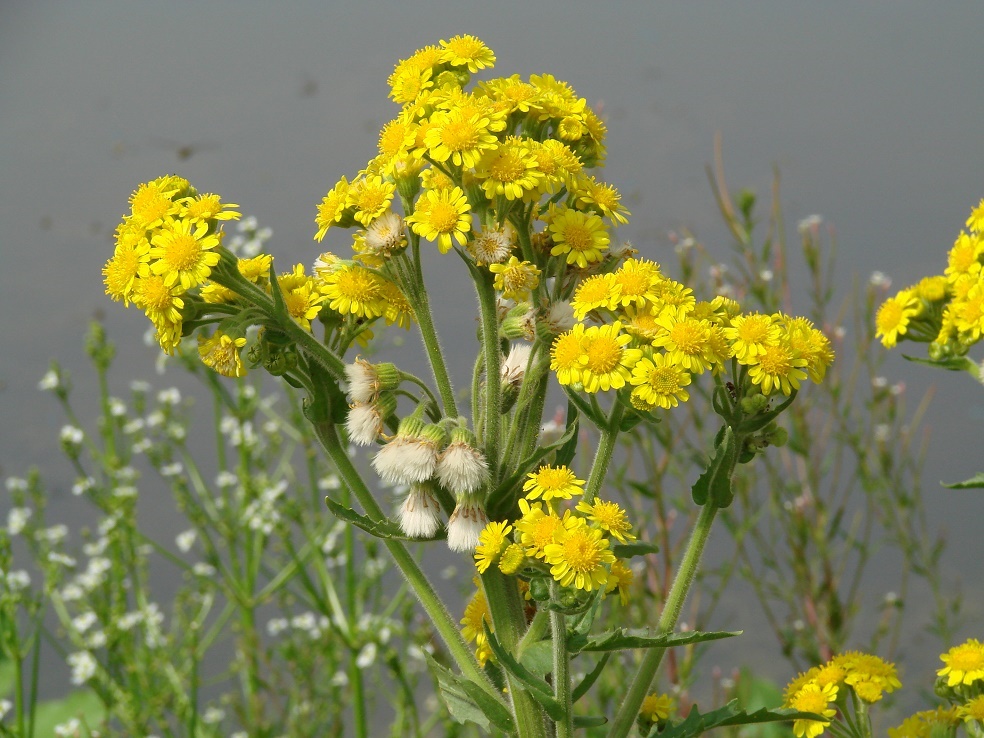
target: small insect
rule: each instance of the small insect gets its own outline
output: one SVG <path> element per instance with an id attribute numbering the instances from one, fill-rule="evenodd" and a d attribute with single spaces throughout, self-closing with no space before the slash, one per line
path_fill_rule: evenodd
<path id="1" fill-rule="evenodd" d="M 730 396 L 733 401 L 737 401 L 737 392 L 735 386 L 731 381 L 726 382 L 726 387 Z"/>

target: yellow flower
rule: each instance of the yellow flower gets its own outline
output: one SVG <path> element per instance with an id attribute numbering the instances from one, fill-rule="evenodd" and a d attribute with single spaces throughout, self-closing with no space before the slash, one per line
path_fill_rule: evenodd
<path id="1" fill-rule="evenodd" d="M 149 275 L 149 254 L 150 246 L 144 237 L 138 240 L 129 239 L 117 245 L 113 257 L 107 261 L 102 271 L 104 276 L 105 292 L 115 301 L 122 301 L 125 306 L 129 306 L 135 282 L 138 278 Z"/>
<path id="2" fill-rule="evenodd" d="M 752 313 L 738 316 L 732 319 L 730 327 L 723 328 L 724 336 L 730 341 L 734 356 L 743 364 L 752 363 L 755 358 L 765 353 L 767 346 L 772 346 L 778 343 L 780 335 L 780 327 L 775 322 L 772 316 L 758 313 Z"/>
<path id="3" fill-rule="evenodd" d="M 310 321 L 316 317 L 322 308 L 322 304 L 326 297 L 317 290 L 314 279 L 306 275 L 302 264 L 297 264 L 292 272 L 278 276 L 278 285 L 281 289 L 288 312 L 303 328 L 310 331 Z"/>
<path id="4" fill-rule="evenodd" d="M 499 570 L 503 573 L 509 575 L 515 574 L 525 561 L 526 555 L 522 545 L 513 543 L 505 548 L 501 555 L 498 566 Z"/>
<path id="5" fill-rule="evenodd" d="M 603 537 L 602 531 L 598 528 L 589 527 L 583 519 L 570 516 L 564 519 L 563 525 L 555 534 L 555 542 L 547 545 L 544 550 L 544 558 L 551 567 L 551 575 L 563 586 L 589 591 L 607 584 L 609 573 L 606 566 L 615 563 L 615 556 L 609 549 L 609 541 Z"/>
<path id="6" fill-rule="evenodd" d="M 497 560 L 505 547 L 507 542 L 507 537 L 513 527 L 506 522 L 493 522 L 488 523 L 479 535 L 479 542 L 474 555 L 477 570 L 481 573 L 485 572 L 491 564 Z"/>
<path id="7" fill-rule="evenodd" d="M 563 333 L 556 337 L 551 346 L 551 360 L 550 369 L 556 373 L 559 384 L 565 386 L 581 382 L 582 358 L 585 348 L 585 325 L 579 322 L 569 331 Z"/>
<path id="8" fill-rule="evenodd" d="M 246 341 L 245 337 L 234 338 L 217 330 L 214 335 L 207 338 L 200 334 L 198 338 L 198 349 L 202 362 L 221 375 L 231 377 L 239 377 L 244 376 L 246 372 L 242 364 L 240 352 Z"/>
<path id="9" fill-rule="evenodd" d="M 382 280 L 374 272 L 357 265 L 343 265 L 326 276 L 321 286 L 321 291 L 327 299 L 330 309 L 342 315 L 353 315 L 359 318 L 371 319 L 382 315 L 386 309 L 382 293 Z"/>
<path id="10" fill-rule="evenodd" d="M 440 57 L 441 61 L 453 67 L 460 66 L 466 67 L 470 73 L 474 73 L 481 69 L 493 67 L 496 58 L 492 50 L 476 37 L 468 35 L 453 36 L 449 41 L 440 40 L 443 51 Z"/>
<path id="11" fill-rule="evenodd" d="M 617 559 L 611 566 L 608 582 L 606 586 L 606 595 L 617 589 L 619 594 L 620 602 L 623 606 L 627 605 L 629 600 L 629 589 L 634 579 L 634 572 L 620 560 Z"/>
<path id="12" fill-rule="evenodd" d="M 887 732 L 889 738 L 929 738 L 936 735 L 953 735 L 953 727 L 959 724 L 958 708 L 954 706 L 947 708 L 940 707 L 933 710 L 919 712 L 905 719 L 901 725 L 895 728 L 889 728 Z M 934 732 L 936 726 L 951 729 Z"/>
<path id="13" fill-rule="evenodd" d="M 184 301 L 180 296 L 185 290 L 179 283 L 167 284 L 161 275 L 150 275 L 135 282 L 132 298 L 134 304 L 143 310 L 157 330 L 157 338 L 163 350 L 170 354 L 181 340 L 182 320 L 181 311 L 184 306 Z"/>
<path id="14" fill-rule="evenodd" d="M 466 606 L 463 617 L 459 624 L 463 626 L 461 630 L 463 636 L 467 642 L 475 642 L 477 648 L 476 655 L 482 666 L 492 653 L 488 648 L 483 623 L 487 623 L 491 630 L 492 622 L 489 607 L 484 593 L 479 589 Z"/>
<path id="15" fill-rule="evenodd" d="M 629 382 L 634 388 L 630 398 L 633 405 L 639 409 L 646 410 L 657 408 L 667 409 L 677 406 L 680 401 L 687 402 L 690 394 L 683 388 L 691 384 L 691 375 L 680 366 L 669 360 L 666 355 L 660 353 L 648 358 L 644 357 L 634 365 Z"/>
<path id="16" fill-rule="evenodd" d="M 807 375 L 803 368 L 807 365 L 806 360 L 793 354 L 788 342 L 782 342 L 774 346 L 768 346 L 763 354 L 756 357 L 748 372 L 749 377 L 755 385 L 759 385 L 763 394 L 768 395 L 777 390 L 788 396 L 794 388 L 798 390 L 802 380 L 806 379 Z"/>
<path id="17" fill-rule="evenodd" d="M 503 293 L 503 298 L 521 302 L 529 298 L 530 294 L 539 284 L 540 269 L 530 262 L 522 261 L 512 255 L 505 264 L 494 263 L 489 265 L 489 271 L 495 275 L 494 288 Z"/>
<path id="18" fill-rule="evenodd" d="M 237 220 L 241 218 L 241 213 L 231 209 L 240 207 L 236 204 L 229 203 L 223 204 L 219 195 L 215 194 L 200 194 L 194 197 L 184 198 L 178 201 L 183 206 L 180 215 L 181 219 L 186 219 L 196 223 L 212 220 L 222 221 L 227 220 Z"/>
<path id="19" fill-rule="evenodd" d="M 807 361 L 805 368 L 811 381 L 818 383 L 823 380 L 827 368 L 832 364 L 835 355 L 829 339 L 804 316 L 794 318 L 785 318 L 787 334 L 790 346 L 794 353 Z"/>
<path id="20" fill-rule="evenodd" d="M 631 369 L 642 357 L 642 349 L 625 347 L 633 339 L 630 335 L 621 331 L 621 322 L 616 322 L 609 325 L 590 327 L 584 331 L 580 376 L 580 380 L 586 392 L 594 393 L 600 390 L 606 391 L 623 387 L 631 375 Z"/>
<path id="21" fill-rule="evenodd" d="M 842 668 L 844 673 L 843 681 L 854 689 L 859 698 L 867 702 L 874 702 L 881 699 L 883 693 L 890 693 L 901 687 L 895 665 L 874 655 L 858 652 L 846 652 L 836 656 L 831 660 L 831 664 Z"/>
<path id="22" fill-rule="evenodd" d="M 877 329 L 876 337 L 880 337 L 884 348 L 891 348 L 895 346 L 899 338 L 907 332 L 910 318 L 918 312 L 918 302 L 911 292 L 904 290 L 886 300 L 878 309 L 875 320 Z"/>
<path id="23" fill-rule="evenodd" d="M 665 308 L 655 322 L 665 330 L 653 339 L 652 345 L 666 349 L 668 361 L 692 373 L 701 373 L 711 367 L 711 324 L 707 321 L 680 315 L 674 308 Z"/>
<path id="24" fill-rule="evenodd" d="M 977 276 L 981 271 L 981 265 L 979 260 L 984 250 L 984 241 L 979 234 L 970 235 L 966 233 L 960 233 L 948 254 L 948 265 L 944 272 L 951 284 L 964 275 Z"/>
<path id="25" fill-rule="evenodd" d="M 946 666 L 937 671 L 937 675 L 947 677 L 947 686 L 952 687 L 958 685 L 970 685 L 977 681 L 984 681 L 984 644 L 975 639 L 969 639 L 964 643 L 952 648 L 940 657 Z"/>
<path id="26" fill-rule="evenodd" d="M 445 162 L 450 159 L 454 165 L 470 169 L 475 167 L 484 151 L 495 148 L 498 143 L 497 138 L 489 131 L 490 119 L 476 114 L 468 116 L 457 110 L 447 112 L 441 111 L 434 113 L 430 120 L 431 124 L 424 134 L 424 144 L 430 157 L 437 162 Z"/>
<path id="27" fill-rule="evenodd" d="M 204 283 L 220 259 L 219 253 L 213 250 L 221 243 L 221 232 L 208 233 L 208 225 L 204 223 L 195 223 L 185 220 L 167 222 L 151 239 L 150 257 L 156 260 L 151 263 L 151 271 L 155 274 L 163 276 L 167 285 L 179 283 L 186 290 Z"/>
<path id="28" fill-rule="evenodd" d="M 535 191 L 543 175 L 538 168 L 538 160 L 532 153 L 530 145 L 522 137 L 510 136 L 497 146 L 486 151 L 476 166 L 475 176 L 482 181 L 482 188 L 487 198 L 492 201 L 498 196 L 503 196 L 508 200 L 523 199 Z"/>
<path id="29" fill-rule="evenodd" d="M 531 505 L 525 498 L 521 498 L 518 502 L 522 516 L 515 524 L 516 529 L 520 534 L 520 540 L 527 556 L 543 559 L 546 545 L 553 543 L 555 534 L 563 526 L 561 518 L 553 514 L 549 509 L 545 511 L 541 503 L 537 502 Z"/>
<path id="30" fill-rule="evenodd" d="M 271 264 L 273 259 L 272 255 L 266 254 L 259 254 L 254 257 L 246 259 L 242 258 L 238 260 L 238 269 L 241 275 L 250 282 L 257 283 L 264 279 L 269 277 Z"/>
<path id="31" fill-rule="evenodd" d="M 619 297 L 612 303 L 611 308 L 633 306 L 640 309 L 649 304 L 654 304 L 659 298 L 659 287 L 664 280 L 660 272 L 659 265 L 651 261 L 632 258 L 626 261 L 613 275 L 614 280 L 620 289 Z"/>
<path id="32" fill-rule="evenodd" d="M 628 223 L 629 211 L 620 203 L 621 195 L 615 187 L 604 182 L 600 182 L 592 176 L 586 176 L 579 181 L 576 189 L 578 202 L 583 205 L 596 210 L 602 215 L 609 218 L 615 226 Z"/>
<path id="33" fill-rule="evenodd" d="M 978 695 L 962 706 L 958 707 L 957 714 L 967 722 L 976 721 L 984 725 L 984 695 Z"/>
<path id="34" fill-rule="evenodd" d="M 812 682 L 803 686 L 789 701 L 788 706 L 796 710 L 817 714 L 827 718 L 832 718 L 836 714 L 836 710 L 827 706 L 836 700 L 838 689 L 834 684 L 828 684 L 822 687 Z M 823 733 L 825 728 L 829 725 L 829 720 L 823 721 L 800 719 L 794 722 L 793 730 L 796 738 L 815 738 Z"/>
<path id="35" fill-rule="evenodd" d="M 548 502 L 554 499 L 571 499 L 573 495 L 582 494 L 585 481 L 579 479 L 568 467 L 563 465 L 555 467 L 548 465 L 544 465 L 535 472 L 527 473 L 528 478 L 523 487 L 527 500 L 535 500 L 541 497 L 544 501 Z"/>
<path id="36" fill-rule="evenodd" d="M 180 205 L 173 199 L 178 195 L 188 186 L 187 181 L 176 177 L 164 177 L 140 185 L 131 196 L 130 200 L 132 217 L 134 223 L 143 228 L 149 229 L 161 225 L 165 218 L 177 216 L 181 209 Z"/>
<path id="37" fill-rule="evenodd" d="M 626 513 L 617 503 L 596 499 L 592 504 L 584 500 L 578 502 L 575 509 L 583 513 L 603 530 L 622 543 L 635 540 L 636 536 L 631 533 L 631 524 L 628 520 Z"/>
<path id="38" fill-rule="evenodd" d="M 578 320 L 583 320 L 588 313 L 599 308 L 610 308 L 615 304 L 620 304 L 621 286 L 617 284 L 615 274 L 606 273 L 591 276 L 583 280 L 577 288 L 571 300 L 574 313 Z"/>
<path id="39" fill-rule="evenodd" d="M 966 227 L 973 233 L 984 234 L 984 199 L 982 199 L 978 205 L 972 211 L 966 222 Z"/>
<path id="40" fill-rule="evenodd" d="M 395 192 L 395 184 L 384 180 L 380 175 L 367 175 L 356 180 L 349 186 L 347 196 L 347 205 L 354 208 L 353 218 L 364 226 L 368 226 L 372 221 L 384 213 L 389 207 Z"/>
<path id="41" fill-rule="evenodd" d="M 649 722 L 655 723 L 661 721 L 667 720 L 674 707 L 674 702 L 672 697 L 667 694 L 652 693 L 645 697 L 640 708 L 640 715 Z"/>
<path id="42" fill-rule="evenodd" d="M 552 256 L 565 255 L 567 264 L 574 264 L 584 269 L 588 264 L 601 261 L 603 257 L 602 252 L 607 250 L 610 239 L 601 218 L 593 213 L 587 213 L 567 208 L 561 208 L 550 217 L 549 231 L 555 244 L 550 252 Z"/>
<path id="43" fill-rule="evenodd" d="M 348 195 L 350 186 L 346 178 L 342 177 L 330 191 L 324 197 L 318 207 L 317 215 L 315 220 L 318 228 L 313 240 L 321 241 L 329 228 L 341 221 L 348 206 Z"/>
<path id="44" fill-rule="evenodd" d="M 472 223 L 471 207 L 463 191 L 458 186 L 451 189 L 428 190 L 418 199 L 414 213 L 406 219 L 415 233 L 430 241 L 436 241 L 441 254 L 447 253 L 452 247 L 454 241 L 463 246 L 468 238 Z"/>

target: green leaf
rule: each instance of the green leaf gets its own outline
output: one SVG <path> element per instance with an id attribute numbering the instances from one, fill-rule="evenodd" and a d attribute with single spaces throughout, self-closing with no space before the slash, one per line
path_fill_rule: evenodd
<path id="1" fill-rule="evenodd" d="M 558 721 L 565 719 L 565 707 L 554 697 L 552 688 L 545 680 L 539 677 L 519 662 L 503 647 L 489 627 L 487 622 L 483 621 L 487 642 L 502 667 L 520 682 L 534 699 L 542 705 L 547 713 L 553 720 Z"/>
<path id="2" fill-rule="evenodd" d="M 577 634 L 570 635 L 567 641 L 568 649 L 572 654 L 587 651 L 616 651 L 631 648 L 668 648 L 738 636 L 743 631 L 723 632 L 707 632 L 695 631 L 683 633 L 670 633 L 659 635 L 652 635 L 648 629 L 619 629 L 613 631 L 585 636 Z"/>
<path id="3" fill-rule="evenodd" d="M 578 434 L 577 430 L 579 422 L 579 414 L 576 406 L 568 400 L 567 412 L 566 416 L 567 420 L 566 425 L 568 439 L 564 445 L 558 449 L 555 458 L 555 465 L 569 465 L 575 456 L 578 440 Z"/>
<path id="4" fill-rule="evenodd" d="M 733 493 L 731 487 L 731 476 L 734 468 L 737 455 L 737 445 L 734 433 L 730 426 L 724 426 L 723 433 L 719 433 L 720 437 L 716 444 L 714 455 L 707 467 L 695 483 L 692 489 L 692 495 L 694 502 L 698 505 L 703 505 L 709 502 L 720 508 L 724 508 L 730 505 L 733 498 Z"/>
<path id="5" fill-rule="evenodd" d="M 597 727 L 605 724 L 608 722 L 608 718 L 603 716 L 574 716 L 573 721 L 574 728 L 582 728 Z"/>
<path id="6" fill-rule="evenodd" d="M 440 693 L 453 719 L 462 724 L 472 722 L 478 725 L 483 731 L 488 732 L 491 724 L 510 735 L 515 735 L 515 724 L 508 709 L 479 686 L 470 681 L 456 675 L 429 655 L 425 654 L 429 667 L 437 679 Z"/>
<path id="7" fill-rule="evenodd" d="M 539 677 L 544 677 L 553 670 L 553 654 L 551 641 L 547 640 L 543 640 L 533 644 L 524 650 L 520 658 L 520 663 Z"/>
<path id="8" fill-rule="evenodd" d="M 984 471 L 967 480 L 955 483 L 940 483 L 943 487 L 951 489 L 967 489 L 984 488 Z"/>
<path id="9" fill-rule="evenodd" d="M 285 301 L 279 284 L 273 262 L 271 259 L 269 277 L 270 289 L 275 313 L 278 318 L 288 321 L 292 319 L 286 307 Z"/>
<path id="10" fill-rule="evenodd" d="M 384 539 L 392 539 L 412 541 L 427 540 L 407 537 L 402 531 L 397 524 L 389 520 L 376 521 L 366 516 L 362 515 L 326 496 L 325 502 L 330 512 L 340 519 L 358 527 L 376 537 Z"/>
<path id="11" fill-rule="evenodd" d="M 660 731 L 655 725 L 647 738 L 686 738 L 694 738 L 713 728 L 774 722 L 785 722 L 801 719 L 823 720 L 822 716 L 789 709 L 760 709 L 752 713 L 747 713 L 739 708 L 737 700 L 733 700 L 725 706 L 702 715 L 695 705 L 685 720 L 677 724 L 669 724 Z"/>
<path id="12" fill-rule="evenodd" d="M 978 372 L 978 367 L 974 362 L 966 357 L 953 357 L 935 360 L 926 358 L 915 357 L 903 354 L 903 358 L 912 362 L 952 371 L 967 371 L 976 376 Z"/>
<path id="13" fill-rule="evenodd" d="M 611 652 L 606 652 L 596 665 L 572 691 L 572 702 L 577 702 L 582 696 L 588 692 L 601 674 L 611 657 Z"/>
<path id="14" fill-rule="evenodd" d="M 611 549 L 615 556 L 619 558 L 624 559 L 658 553 L 659 547 L 655 544 L 648 542 L 638 541 L 636 542 L 623 544 L 619 543 L 613 545 Z"/>

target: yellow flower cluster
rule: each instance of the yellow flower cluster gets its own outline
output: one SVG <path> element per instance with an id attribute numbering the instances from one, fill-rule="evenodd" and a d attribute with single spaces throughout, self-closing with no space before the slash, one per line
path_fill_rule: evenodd
<path id="1" fill-rule="evenodd" d="M 332 228 L 362 227 L 353 236 L 356 259 L 371 268 L 385 271 L 385 263 L 407 246 L 404 227 L 416 238 L 433 242 L 442 254 L 454 248 L 480 268 L 487 268 L 504 300 L 523 301 L 542 288 L 541 274 L 555 274 L 566 266 L 583 270 L 608 258 L 609 228 L 628 221 L 618 190 L 585 172 L 604 163 L 606 125 L 569 85 L 549 75 L 533 75 L 524 81 L 518 75 L 471 84 L 473 75 L 494 65 L 495 55 L 480 39 L 464 35 L 421 49 L 398 64 L 389 79 L 392 99 L 402 106 L 400 112 L 380 130 L 377 156 L 351 181 L 343 176 L 317 207 L 315 240 L 321 241 Z M 380 221 L 391 238 L 379 238 Z M 529 238 L 537 222 L 543 230 Z M 403 217 L 393 210 L 399 199 Z"/>
<path id="2" fill-rule="evenodd" d="M 799 720 L 794 721 L 794 733 L 797 738 L 814 738 L 822 734 L 837 711 L 833 706 L 844 688 L 850 689 L 863 702 L 872 703 L 881 699 L 883 694 L 892 692 L 901 686 L 895 666 L 876 656 L 859 652 L 847 652 L 835 656 L 827 663 L 814 667 L 795 678 L 785 689 L 783 706 L 824 716 L 827 721 Z"/>
<path id="3" fill-rule="evenodd" d="M 605 594 L 618 590 L 622 603 L 626 603 L 633 572 L 611 552 L 611 539 L 624 543 L 636 540 L 625 512 L 617 503 L 598 499 L 592 501 L 580 500 L 574 508 L 559 509 L 556 500 L 569 500 L 583 493 L 584 481 L 577 478 L 568 467 L 546 465 L 529 474 L 524 486 L 525 496 L 519 502 L 521 516 L 513 522 L 490 522 L 481 533 L 474 557 L 478 571 L 483 573 L 495 562 L 505 574 L 514 574 L 522 569 L 538 571 L 542 577 L 548 574 L 562 586 L 589 592 L 603 587 Z"/>
<path id="4" fill-rule="evenodd" d="M 130 197 L 131 210 L 116 229 L 116 243 L 113 257 L 108 260 L 102 271 L 107 295 L 127 306 L 132 303 L 143 310 L 154 326 L 161 347 L 170 354 L 181 338 L 186 294 L 206 283 L 213 267 L 219 262 L 222 232 L 219 228 L 220 221 L 238 219 L 237 204 L 222 204 L 218 195 L 200 194 L 183 178 L 171 174 L 143 184 Z"/>
<path id="5" fill-rule="evenodd" d="M 981 340 L 984 322 L 984 199 L 972 211 L 966 222 L 966 230 L 959 234 L 948 254 L 947 266 L 942 275 L 929 276 L 889 297 L 879 308 L 876 315 L 876 334 L 886 348 L 892 348 L 901 340 L 907 339 L 930 343 L 929 354 L 934 360 L 963 356 L 971 346 Z"/>
<path id="6" fill-rule="evenodd" d="M 645 697 L 640 708 L 640 714 L 645 721 L 652 723 L 658 723 L 667 720 L 674 707 L 674 700 L 669 694 L 653 693 Z"/>
<path id="7" fill-rule="evenodd" d="M 807 378 L 819 383 L 834 356 L 830 342 L 807 318 L 782 315 L 742 314 L 737 302 L 720 296 L 709 302 L 697 302 L 690 289 L 664 276 L 656 262 L 630 257 L 616 270 L 587 277 L 576 288 L 571 303 L 576 317 L 582 321 L 588 317 L 603 324 L 587 326 L 583 321 L 554 339 L 551 350 L 551 367 L 561 384 L 579 386 L 589 393 L 631 387 L 630 401 L 637 409 L 671 408 L 690 397 L 686 389 L 694 374 L 722 371 L 727 360 L 734 358 L 764 395 L 781 392 L 787 396 Z"/>

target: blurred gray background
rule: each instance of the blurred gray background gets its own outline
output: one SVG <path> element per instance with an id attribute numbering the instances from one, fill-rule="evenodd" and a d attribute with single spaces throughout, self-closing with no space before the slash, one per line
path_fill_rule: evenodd
<path id="1" fill-rule="evenodd" d="M 378 128 L 396 113 L 385 82 L 395 63 L 421 46 L 461 33 L 477 34 L 497 52 L 496 76 L 549 72 L 568 82 L 607 118 L 609 134 L 606 178 L 621 190 L 634 217 L 618 234 L 655 260 L 673 263 L 669 233 L 687 228 L 724 260 L 729 244 L 705 177 L 715 131 L 723 134 L 726 170 L 731 188 L 754 187 L 766 203 L 774 164 L 781 169 L 786 222 L 795 238 L 795 222 L 816 212 L 837 229 L 841 283 L 881 270 L 899 287 L 943 269 L 945 254 L 972 207 L 984 196 L 984 63 L 980 43 L 984 6 L 979 0 L 928 4 L 911 0 L 809 3 L 773 2 L 467 2 L 349 3 L 172 2 L 7 0 L 0 12 L 0 472 L 21 475 L 34 463 L 63 491 L 73 478 L 56 442 L 63 419 L 53 400 L 35 389 L 52 357 L 73 371 L 78 387 L 92 387 L 82 344 L 88 321 L 100 313 L 121 349 L 113 377 L 119 395 L 130 378 L 153 376 L 154 353 L 141 343 L 146 323 L 138 310 L 124 311 L 104 297 L 100 273 L 129 193 L 141 182 L 172 171 L 188 178 L 201 190 L 217 192 L 275 231 L 269 246 L 282 270 L 296 262 L 311 263 L 320 250 L 313 241 L 315 205 L 340 176 L 355 174 L 375 152 Z M 886 367 L 889 382 L 905 381 L 913 405 L 930 384 L 939 388 L 927 421 L 932 430 L 924 492 L 935 523 L 949 532 L 945 574 L 963 582 L 971 620 L 966 634 L 981 637 L 984 494 L 942 490 L 936 481 L 963 479 L 983 468 L 984 392 L 964 375 L 947 377 L 893 357 Z M 432 279 L 437 303 L 470 304 L 471 289 L 456 260 L 446 260 L 448 274 Z M 474 336 L 474 316 L 457 308 L 439 317 L 446 338 Z M 754 624 L 749 603 L 730 604 L 736 620 Z M 729 670 L 729 645 L 708 658 Z M 459 377 L 470 368 L 471 356 L 453 361 Z M 82 413 L 95 411 L 90 397 L 79 397 Z M 324 246 L 340 251 L 345 241 L 328 239 Z"/>

